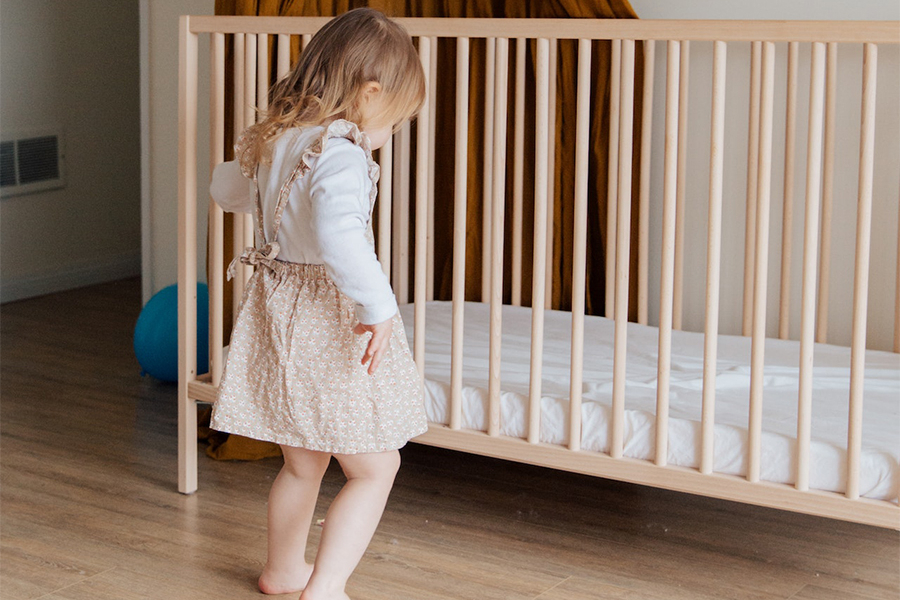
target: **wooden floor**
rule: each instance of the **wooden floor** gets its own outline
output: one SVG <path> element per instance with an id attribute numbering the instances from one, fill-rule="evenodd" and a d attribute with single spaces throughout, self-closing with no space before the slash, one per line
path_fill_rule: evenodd
<path id="1" fill-rule="evenodd" d="M 282 462 L 221 463 L 200 455 L 200 492 L 188 497 L 176 492 L 176 386 L 141 377 L 131 347 L 131 333 L 140 309 L 140 281 L 128 280 L 4 305 L 0 311 L 2 373 L 0 507 L 0 598 L 5 599 L 260 599 L 254 583 L 265 556 L 265 495 Z M 896 600 L 900 595 L 900 533 L 875 528 L 675 493 L 411 445 L 404 450 L 404 464 L 381 525 L 348 590 L 354 600 L 414 600 L 761 599 Z M 328 471 L 316 517 L 320 518 L 343 481 L 338 469 Z M 318 542 L 319 529 L 313 526 L 312 543 Z"/>

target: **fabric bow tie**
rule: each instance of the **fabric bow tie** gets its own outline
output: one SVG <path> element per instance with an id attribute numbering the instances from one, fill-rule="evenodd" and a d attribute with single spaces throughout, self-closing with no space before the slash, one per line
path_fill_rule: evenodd
<path id="1" fill-rule="evenodd" d="M 238 262 L 248 265 L 269 265 L 275 260 L 281 248 L 277 242 L 271 242 L 260 248 L 250 247 L 246 247 L 241 255 L 233 259 L 228 268 L 227 273 L 227 280 L 229 281 L 235 276 Z"/>

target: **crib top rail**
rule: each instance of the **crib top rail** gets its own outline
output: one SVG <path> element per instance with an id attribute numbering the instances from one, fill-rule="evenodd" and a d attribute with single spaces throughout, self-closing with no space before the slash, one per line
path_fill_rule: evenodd
<path id="1" fill-rule="evenodd" d="M 900 24 L 896 21 L 862 21 L 694 20 L 582 19 L 500 19 L 478 18 L 398 18 L 399 22 L 414 36 L 458 37 L 462 32 L 471 37 L 487 37 L 577 39 L 634 39 L 657 40 L 808 42 L 863 43 L 900 44 Z M 331 17 L 258 17 L 236 16 L 191 16 L 189 30 L 194 33 L 227 33 L 314 34 Z"/>

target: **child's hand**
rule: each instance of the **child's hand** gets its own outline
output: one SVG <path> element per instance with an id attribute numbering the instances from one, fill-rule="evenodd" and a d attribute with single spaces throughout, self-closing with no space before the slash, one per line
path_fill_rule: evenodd
<path id="1" fill-rule="evenodd" d="M 358 323 L 353 330 L 354 333 L 361 335 L 367 332 L 371 332 L 372 336 L 368 343 L 366 350 L 360 362 L 364 365 L 371 360 L 368 370 L 369 375 L 374 374 L 385 352 L 389 348 L 392 330 L 392 323 L 393 319 L 389 319 L 380 323 L 369 325 Z"/>

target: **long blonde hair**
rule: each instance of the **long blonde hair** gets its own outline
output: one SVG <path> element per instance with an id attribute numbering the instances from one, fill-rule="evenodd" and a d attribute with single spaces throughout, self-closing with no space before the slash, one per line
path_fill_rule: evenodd
<path id="1" fill-rule="evenodd" d="M 364 128 L 358 106 L 365 83 L 378 82 L 383 96 L 384 113 L 371 119 L 386 124 L 399 124 L 413 117 L 422 106 L 425 96 L 425 82 L 423 70 L 410 36 L 404 29 L 377 10 L 358 7 L 331 20 L 314 35 L 292 71 L 271 88 L 269 107 L 261 116 L 260 121 L 246 130 L 237 158 L 243 166 L 269 161 L 266 142 L 288 128 L 316 126 L 335 119 L 346 119 Z"/>

